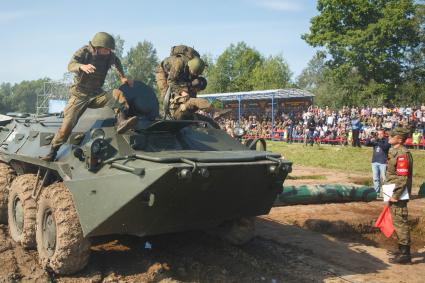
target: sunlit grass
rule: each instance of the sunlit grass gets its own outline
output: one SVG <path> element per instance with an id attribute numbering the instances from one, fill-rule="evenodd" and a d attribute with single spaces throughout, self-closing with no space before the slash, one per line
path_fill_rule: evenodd
<path id="1" fill-rule="evenodd" d="M 299 165 L 332 169 L 337 169 L 350 172 L 356 172 L 365 173 L 365 176 L 371 175 L 371 168 L 372 148 L 368 147 L 356 148 L 349 146 L 337 146 L 323 145 L 319 146 L 315 145 L 313 147 L 300 144 L 288 144 L 281 142 L 274 142 L 270 141 L 266 144 L 268 150 L 281 153 L 285 158 Z M 417 191 L 418 187 L 425 181 L 425 150 L 411 150 L 414 160 L 414 191 Z"/>
<path id="2" fill-rule="evenodd" d="M 326 176 L 322 175 L 306 175 L 294 176 L 290 175 L 286 178 L 294 180 L 302 180 L 306 179 L 313 180 L 326 180 L 327 178 Z"/>

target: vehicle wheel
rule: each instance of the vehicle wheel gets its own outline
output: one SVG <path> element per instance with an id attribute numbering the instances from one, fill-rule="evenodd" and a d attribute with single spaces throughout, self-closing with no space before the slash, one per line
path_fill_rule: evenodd
<path id="1" fill-rule="evenodd" d="M 20 244 L 25 248 L 35 248 L 35 224 L 36 204 L 31 195 L 36 182 L 36 176 L 33 174 L 24 174 L 15 178 L 10 187 L 8 202 L 8 215 L 9 231 L 12 239 L 16 242 Z"/>
<path id="2" fill-rule="evenodd" d="M 251 241 L 255 236 L 255 217 L 246 217 L 238 219 L 227 221 L 220 226 L 218 233 L 221 238 L 226 241 L 232 244 L 237 246 L 244 245 Z"/>
<path id="3" fill-rule="evenodd" d="M 0 224 L 7 224 L 8 219 L 7 214 L 8 207 L 8 203 L 9 187 L 16 175 L 15 171 L 8 165 L 0 162 Z"/>
<path id="4" fill-rule="evenodd" d="M 82 269 L 87 265 L 90 254 L 90 243 L 87 238 L 83 238 L 83 233 L 73 201 L 72 195 L 63 183 L 55 183 L 43 189 L 38 202 L 36 218 L 36 236 L 37 248 L 41 265 L 46 269 L 51 270 L 58 274 L 72 274 Z"/>

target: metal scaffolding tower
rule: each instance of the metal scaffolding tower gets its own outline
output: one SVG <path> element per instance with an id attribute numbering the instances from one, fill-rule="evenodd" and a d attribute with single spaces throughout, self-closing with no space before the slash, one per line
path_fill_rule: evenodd
<path id="1" fill-rule="evenodd" d="M 49 109 L 49 100 L 68 100 L 69 94 L 69 90 L 70 84 L 63 80 L 61 81 L 50 81 L 44 83 L 44 89 L 43 93 L 37 94 L 37 99 L 36 114 L 38 115 L 48 113 Z"/>

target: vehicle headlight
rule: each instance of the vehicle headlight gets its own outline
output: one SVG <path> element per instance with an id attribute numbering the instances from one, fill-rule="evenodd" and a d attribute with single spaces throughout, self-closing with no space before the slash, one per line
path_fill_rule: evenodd
<path id="1" fill-rule="evenodd" d="M 97 155 L 101 152 L 103 143 L 103 139 L 97 139 L 95 140 L 94 140 L 91 146 L 91 150 L 92 154 Z"/>
<path id="2" fill-rule="evenodd" d="M 85 159 L 86 165 L 89 171 L 93 171 L 94 172 L 100 169 L 102 165 L 102 158 L 103 152 L 107 147 L 106 141 L 102 138 L 95 138 L 97 139 L 91 141 L 85 145 L 84 155 Z"/>
<path id="3" fill-rule="evenodd" d="M 92 130 L 90 135 L 92 140 L 99 139 L 97 138 L 104 139 L 105 137 L 105 133 L 103 129 L 97 128 Z"/>
<path id="4" fill-rule="evenodd" d="M 235 128 L 233 132 L 234 136 L 238 138 L 241 138 L 245 133 L 245 131 L 241 128 L 237 127 L 239 128 Z"/>

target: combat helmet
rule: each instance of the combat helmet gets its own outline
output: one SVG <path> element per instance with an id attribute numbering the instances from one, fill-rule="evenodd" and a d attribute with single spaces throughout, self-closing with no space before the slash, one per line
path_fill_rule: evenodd
<path id="1" fill-rule="evenodd" d="M 109 34 L 105 32 L 99 32 L 95 34 L 91 42 L 90 42 L 92 46 L 96 47 L 100 47 L 107 48 L 113 50 L 115 49 L 115 41 L 113 37 Z"/>
<path id="2" fill-rule="evenodd" d="M 203 71 L 205 67 L 205 62 L 201 59 L 199 57 L 195 57 L 187 62 L 189 69 L 192 74 L 198 75 L 202 74 Z"/>

